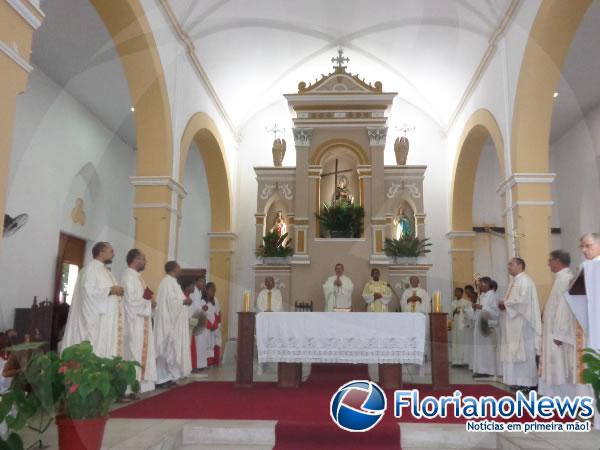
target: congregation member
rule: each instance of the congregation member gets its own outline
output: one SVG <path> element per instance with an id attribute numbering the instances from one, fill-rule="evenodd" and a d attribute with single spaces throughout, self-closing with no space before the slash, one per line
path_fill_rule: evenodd
<path id="1" fill-rule="evenodd" d="M 281 291 L 275 287 L 275 279 L 271 276 L 266 276 L 264 282 L 265 288 L 260 291 L 257 297 L 257 310 L 260 312 L 278 312 L 282 311 L 282 298 Z"/>
<path id="2" fill-rule="evenodd" d="M 106 266 L 112 263 L 114 256 L 114 250 L 111 244 L 107 242 L 97 242 L 92 249 L 92 260 L 82 269 L 78 275 L 72 298 L 64 334 L 61 345 L 61 350 L 84 341 L 90 341 L 95 354 L 101 357 L 123 356 L 123 337 L 124 317 L 122 298 L 124 290 L 117 282 L 111 272 Z"/>
<path id="3" fill-rule="evenodd" d="M 140 383 L 140 392 L 142 393 L 154 390 L 157 379 L 156 366 L 156 359 L 154 347 L 154 339 L 152 325 L 152 311 L 156 305 L 152 291 L 148 289 L 142 275 L 146 265 L 146 257 L 137 249 L 131 249 L 126 256 L 127 268 L 122 278 L 122 284 L 124 291 L 123 299 L 125 318 L 125 334 L 124 359 L 137 362 L 142 366 L 135 369 L 137 378 Z"/>
<path id="4" fill-rule="evenodd" d="M 206 312 L 207 319 L 206 322 L 206 327 L 209 331 L 209 338 L 207 354 L 207 362 L 208 366 L 219 365 L 220 363 L 222 343 L 221 328 L 222 319 L 220 305 L 216 295 L 216 286 L 214 282 L 208 282 L 206 286 L 205 296 L 204 299 L 208 308 Z"/>
<path id="5" fill-rule="evenodd" d="M 451 339 L 452 344 L 451 359 L 452 366 L 464 366 L 468 365 L 468 352 L 471 351 L 469 335 L 473 333 L 470 324 L 470 316 L 471 304 L 470 300 L 464 298 L 464 288 L 457 287 L 454 291 L 454 298 L 451 304 L 451 318 L 452 322 Z"/>
<path id="6" fill-rule="evenodd" d="M 210 344 L 210 331 L 206 326 L 208 306 L 206 302 L 203 298 L 206 292 L 206 280 L 205 276 L 198 276 L 195 281 L 195 286 L 193 291 L 190 295 L 192 302 L 189 308 L 189 316 L 191 331 L 191 357 L 192 371 L 197 372 L 206 368 L 208 363 L 208 351 Z"/>
<path id="7" fill-rule="evenodd" d="M 554 276 L 554 281 L 542 318 L 542 352 L 540 360 L 540 375 L 538 387 L 538 392 L 543 395 L 556 396 L 573 396 L 578 393 L 577 384 L 577 368 L 578 364 L 576 348 L 576 320 L 569 306 L 564 294 L 568 291 L 573 276 L 569 269 L 571 261 L 569 253 L 561 250 L 551 251 L 548 263 L 549 267 Z"/>
<path id="8" fill-rule="evenodd" d="M 191 373 L 191 363 L 190 340 L 188 308 L 192 301 L 185 297 L 177 279 L 181 273 L 181 269 L 177 261 L 168 261 L 165 265 L 165 276 L 160 283 L 157 295 L 157 305 L 155 315 L 154 331 L 156 355 L 157 377 L 158 384 L 165 386 L 187 376 Z"/>
<path id="9" fill-rule="evenodd" d="M 392 292 L 390 286 L 386 281 L 380 280 L 380 270 L 374 267 L 371 271 L 371 280 L 367 282 L 363 290 L 362 296 L 367 306 L 367 312 L 388 312 L 389 310 L 388 306 L 392 298 Z"/>
<path id="10" fill-rule="evenodd" d="M 323 289 L 325 301 L 325 311 L 350 311 L 352 307 L 352 295 L 354 287 L 352 281 L 344 273 L 344 265 L 340 263 L 337 263 L 334 268 L 335 274 L 327 279 L 323 286 Z"/>
<path id="11" fill-rule="evenodd" d="M 526 265 L 525 260 L 515 256 L 508 264 L 508 271 L 512 278 L 504 300 L 499 303 L 499 308 L 505 311 L 504 324 L 501 347 L 501 354 L 503 365 L 503 383 L 509 385 L 514 390 L 520 390 L 526 393 L 537 386 L 538 379 L 536 361 L 536 356 L 540 354 L 541 338 L 541 317 L 536 286 L 530 276 L 525 273 Z"/>
<path id="12" fill-rule="evenodd" d="M 473 304 L 474 314 L 473 341 L 473 361 L 472 366 L 473 372 L 473 378 L 479 378 L 489 376 L 495 376 L 497 372 L 496 364 L 497 344 L 495 330 L 498 322 L 499 312 L 495 291 L 491 289 L 492 279 L 484 275 L 479 281 L 481 294 L 477 303 Z"/>

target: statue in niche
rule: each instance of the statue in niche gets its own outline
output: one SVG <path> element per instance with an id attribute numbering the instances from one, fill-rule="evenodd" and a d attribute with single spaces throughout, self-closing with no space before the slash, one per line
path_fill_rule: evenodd
<path id="1" fill-rule="evenodd" d="M 280 237 L 287 233 L 287 223 L 282 211 L 277 211 L 276 215 L 275 217 L 270 231 L 273 232 L 273 231 L 277 232 L 278 236 Z"/>
<path id="2" fill-rule="evenodd" d="M 338 179 L 335 189 L 333 201 L 345 201 L 350 203 L 354 203 L 354 197 L 349 193 L 348 186 L 349 182 L 346 176 L 342 175 Z"/>
<path id="3" fill-rule="evenodd" d="M 404 208 L 399 208 L 397 218 L 393 221 L 396 227 L 395 238 L 398 239 L 402 239 L 414 236 L 414 230 L 412 230 L 411 220 L 407 217 Z"/>

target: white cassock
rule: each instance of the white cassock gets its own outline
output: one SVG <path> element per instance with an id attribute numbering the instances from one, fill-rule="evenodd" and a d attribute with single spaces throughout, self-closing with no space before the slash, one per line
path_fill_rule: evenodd
<path id="1" fill-rule="evenodd" d="M 495 291 L 491 290 L 479 295 L 479 302 L 483 309 L 474 311 L 474 326 L 473 333 L 474 339 L 473 364 L 473 373 L 493 375 L 497 374 L 496 362 L 497 346 L 496 328 L 498 323 L 499 311 Z M 482 330 L 482 322 L 487 320 L 490 332 L 486 337 Z"/>
<path id="2" fill-rule="evenodd" d="M 554 283 L 542 316 L 542 354 L 540 362 L 540 375 L 538 392 L 543 395 L 556 396 L 572 396 L 577 395 L 576 377 L 577 373 L 576 330 L 576 323 L 575 318 L 564 296 L 568 289 L 574 275 L 566 268 L 554 274 Z M 555 344 L 554 340 L 562 341 L 562 345 Z"/>
<path id="3" fill-rule="evenodd" d="M 467 357 L 472 350 L 472 341 L 469 337 L 473 332 L 470 321 L 470 316 L 469 312 L 473 310 L 471 301 L 465 298 L 454 299 L 451 306 L 452 322 L 452 328 L 451 335 L 452 343 L 451 362 L 455 365 L 462 365 L 469 364 L 471 358 Z"/>
<path id="4" fill-rule="evenodd" d="M 430 313 L 431 298 L 425 289 L 418 287 L 414 288 L 409 286 L 402 294 L 400 302 L 401 312 L 412 312 L 421 313 L 426 315 L 425 344 L 425 361 L 429 361 L 430 357 L 430 333 L 429 318 L 428 314 Z M 414 296 L 419 297 L 422 302 L 413 302 L 409 303 L 408 299 Z M 423 375 L 423 364 L 420 370 L 420 375 Z"/>
<path id="5" fill-rule="evenodd" d="M 185 297 L 177 280 L 170 275 L 166 275 L 160 283 L 157 296 L 157 302 L 154 327 L 155 347 L 157 355 L 156 363 L 157 367 L 158 383 L 177 380 L 190 374 L 191 368 L 190 334 L 189 329 L 188 307 L 183 304 Z"/>
<path id="6" fill-rule="evenodd" d="M 334 308 L 343 309 L 351 309 L 352 305 L 352 294 L 354 286 L 351 279 L 344 275 L 340 276 L 341 286 L 335 286 L 334 283 L 338 277 L 335 275 L 333 276 L 329 277 L 323 286 L 323 290 L 325 299 L 325 311 L 329 312 L 334 311 Z"/>
<path id="7" fill-rule="evenodd" d="M 123 306 L 121 297 L 109 294 L 111 287 L 118 284 L 112 274 L 101 261 L 93 259 L 79 273 L 73 295 L 63 338 L 60 346 L 61 350 L 84 341 L 88 341 L 92 344 L 94 353 L 101 357 L 123 356 Z"/>
<path id="8" fill-rule="evenodd" d="M 207 314 L 207 327 L 209 331 L 207 357 L 208 355 L 208 365 L 218 365 L 221 357 L 222 338 L 221 331 L 221 320 L 222 322 L 220 304 L 216 296 L 213 298 L 214 303 L 207 301 L 206 303 L 208 307 Z"/>
<path id="9" fill-rule="evenodd" d="M 504 301 L 506 311 L 502 339 L 501 356 L 503 364 L 503 383 L 508 385 L 525 386 L 535 386 L 538 381 L 536 362 L 536 355 L 540 354 L 541 340 L 541 318 L 537 292 L 534 282 L 526 273 L 522 272 L 513 278 Z"/>
<path id="10" fill-rule="evenodd" d="M 496 330 L 496 341 L 497 345 L 496 352 L 496 366 L 497 376 L 503 376 L 503 365 L 501 357 L 501 347 L 503 331 L 505 326 L 505 311 L 498 309 L 498 324 Z M 496 301 L 498 306 L 503 299 L 498 296 L 496 291 Z"/>
<path id="11" fill-rule="evenodd" d="M 191 338 L 194 342 L 194 346 L 192 348 L 192 352 L 196 351 L 194 356 L 192 353 L 192 361 L 195 361 L 195 365 L 192 364 L 193 368 L 206 368 L 208 359 L 208 351 L 210 343 L 210 332 L 205 326 L 200 333 L 196 335 L 192 335 Z M 189 318 L 195 322 L 195 319 L 192 319 L 194 315 L 203 314 L 206 316 L 206 312 L 202 309 L 206 304 L 205 300 L 202 297 L 201 291 L 196 287 L 190 296 L 192 303 L 189 307 Z"/>
<path id="12" fill-rule="evenodd" d="M 127 268 L 122 278 L 122 286 L 124 290 L 125 336 L 124 359 L 131 361 L 137 361 L 142 367 L 137 369 L 137 378 L 140 383 L 140 392 L 145 392 L 153 390 L 157 381 L 156 360 L 152 327 L 152 303 L 143 297 L 146 286 L 139 272 L 131 268 Z"/>
<path id="13" fill-rule="evenodd" d="M 282 311 L 282 298 L 280 290 L 276 288 L 271 289 L 273 290 L 262 289 L 257 297 L 257 307 L 258 311 L 263 312 L 269 311 L 274 312 L 278 312 Z"/>
<path id="14" fill-rule="evenodd" d="M 581 327 L 585 332 L 585 347 L 600 351 L 600 255 L 592 260 L 585 261 L 582 265 L 581 271 L 583 271 L 585 286 L 585 295 L 572 295 L 567 293 L 565 295 L 574 314 Z M 600 431 L 600 408 L 596 404 L 596 411 L 594 423 L 594 428 Z M 592 395 L 591 387 L 585 395 Z"/>

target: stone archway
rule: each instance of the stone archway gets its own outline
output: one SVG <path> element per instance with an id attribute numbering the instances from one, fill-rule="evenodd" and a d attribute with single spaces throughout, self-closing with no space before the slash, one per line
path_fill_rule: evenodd
<path id="1" fill-rule="evenodd" d="M 483 147 L 489 138 L 493 142 L 498 160 L 502 178 L 505 178 L 504 157 L 504 143 L 500 129 L 491 112 L 485 109 L 479 109 L 473 113 L 466 123 L 458 145 L 458 149 L 455 160 L 451 185 L 451 230 L 447 236 L 451 242 L 453 281 L 455 288 L 472 282 L 474 270 L 473 256 L 474 248 L 473 215 L 473 198 L 476 172 Z"/>
<path id="2" fill-rule="evenodd" d="M 232 192 L 229 171 L 223 142 L 219 132 L 214 122 L 207 114 L 199 112 L 193 115 L 188 121 L 181 140 L 180 151 L 179 180 L 183 180 L 186 169 L 185 165 L 192 142 L 196 142 L 205 166 L 211 206 L 211 230 L 209 234 L 210 243 L 209 270 L 210 281 L 214 281 L 218 287 L 217 295 L 221 303 L 223 323 L 223 338 L 225 343 L 228 335 L 228 325 L 229 299 L 231 272 L 231 259 L 234 249 L 235 236 L 231 231 Z M 179 201 L 178 211 L 182 205 Z"/>

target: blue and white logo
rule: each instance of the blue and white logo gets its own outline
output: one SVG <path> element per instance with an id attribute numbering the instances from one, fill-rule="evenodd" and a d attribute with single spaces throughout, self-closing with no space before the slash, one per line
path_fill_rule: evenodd
<path id="1" fill-rule="evenodd" d="M 364 432 L 373 428 L 382 418 L 387 407 L 387 400 L 384 392 L 376 383 L 366 380 L 353 380 L 339 388 L 337 392 L 332 397 L 330 405 L 330 414 L 333 421 L 341 428 L 347 431 L 354 432 Z"/>

